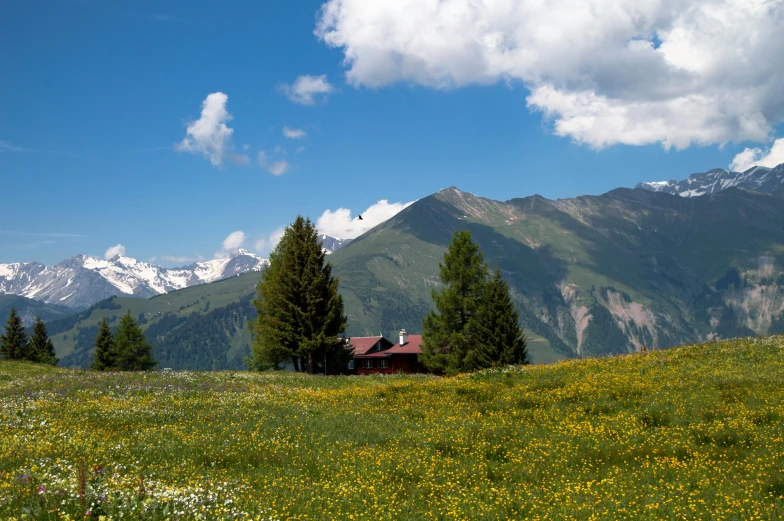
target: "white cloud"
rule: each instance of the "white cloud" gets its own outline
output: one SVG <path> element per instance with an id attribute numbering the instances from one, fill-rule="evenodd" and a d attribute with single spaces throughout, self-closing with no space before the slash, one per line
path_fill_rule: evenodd
<path id="1" fill-rule="evenodd" d="M 223 250 L 228 251 L 237 249 L 241 247 L 245 240 L 245 233 L 241 230 L 230 233 L 224 240 L 222 244 Z"/>
<path id="2" fill-rule="evenodd" d="M 305 147 L 298 147 L 295 152 L 297 154 L 298 154 L 302 153 L 305 149 Z"/>
<path id="3" fill-rule="evenodd" d="M 288 98 L 293 102 L 305 105 L 312 105 L 318 101 L 326 100 L 327 95 L 335 92 L 335 88 L 328 82 L 326 75 L 315 76 L 307 75 L 296 77 L 296 79 L 292 85 L 282 85 L 281 88 Z M 322 95 L 320 100 L 315 97 Z"/>
<path id="4" fill-rule="evenodd" d="M 543 112 L 557 134 L 599 149 L 619 143 L 637 145 L 657 143 L 674 148 L 747 140 L 762 142 L 769 140 L 773 127 L 784 119 L 784 40 L 781 36 L 784 14 L 780 0 L 567 0 L 544 2 L 537 0 L 486 0 L 479 2 L 460 0 L 329 0 L 323 5 L 315 32 L 326 44 L 343 50 L 347 82 L 355 86 L 377 87 L 403 81 L 442 90 L 473 84 L 520 83 L 531 92 L 527 99 L 529 109 Z"/>
<path id="5" fill-rule="evenodd" d="M 784 138 L 780 138 L 775 140 L 773 144 L 769 149 L 765 150 L 758 148 L 747 148 L 742 152 L 736 155 L 729 168 L 734 171 L 744 171 L 755 166 L 762 166 L 771 168 L 784 163 Z"/>
<path id="6" fill-rule="evenodd" d="M 305 131 L 301 129 L 290 129 L 287 127 L 283 127 L 283 133 L 284 137 L 291 139 L 301 139 L 307 135 Z"/>
<path id="7" fill-rule="evenodd" d="M 104 260 L 108 260 L 118 255 L 124 256 L 126 252 L 126 248 L 121 244 L 117 244 L 117 245 L 109 247 L 106 251 L 104 255 Z"/>
<path id="8" fill-rule="evenodd" d="M 287 155 L 287 152 L 285 148 L 280 145 L 277 145 L 274 149 L 274 153 L 277 154 L 283 155 Z"/>
<path id="9" fill-rule="evenodd" d="M 175 146 L 175 150 L 199 154 L 209 159 L 214 166 L 221 166 L 225 155 L 230 151 L 230 143 L 233 130 L 225 124 L 232 119 L 226 108 L 228 96 L 220 91 L 208 95 L 202 104 L 201 117 L 187 126 L 186 137 Z"/>
<path id="10" fill-rule="evenodd" d="M 325 210 L 316 222 L 316 227 L 320 232 L 336 238 L 353 239 L 364 233 L 379 224 L 389 219 L 414 202 L 402 203 L 403 202 L 391 203 L 386 200 L 380 200 L 361 213 L 362 221 L 352 215 L 350 209 L 340 208 L 334 211 Z"/>
<path id="11" fill-rule="evenodd" d="M 268 166 L 267 171 L 272 174 L 278 176 L 282 175 L 287 172 L 290 168 L 290 164 L 284 159 L 274 162 Z"/>
<path id="12" fill-rule="evenodd" d="M 267 254 L 275 248 L 284 234 L 284 227 L 279 227 L 266 237 L 261 237 L 256 240 L 254 248 L 260 254 Z"/>
<path id="13" fill-rule="evenodd" d="M 264 152 L 263 150 L 258 152 L 257 157 L 259 165 L 263 168 L 265 168 L 268 164 L 268 158 L 265 151 Z"/>

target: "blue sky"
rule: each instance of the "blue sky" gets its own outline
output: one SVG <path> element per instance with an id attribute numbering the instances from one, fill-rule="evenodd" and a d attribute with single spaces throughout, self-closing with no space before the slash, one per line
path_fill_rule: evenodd
<path id="1" fill-rule="evenodd" d="M 351 210 L 335 215 L 329 231 L 351 235 L 362 231 L 346 223 L 384 199 L 391 204 L 369 212 L 380 219 L 409 202 L 450 186 L 498 200 L 540 194 L 550 199 L 600 193 L 646 180 L 680 179 L 691 173 L 729 165 L 745 150 L 743 166 L 774 161 L 783 108 L 768 91 L 782 83 L 780 38 L 771 39 L 773 50 L 749 49 L 750 62 L 774 63 L 743 91 L 744 112 L 710 113 L 711 99 L 742 99 L 734 83 L 719 91 L 711 77 L 722 74 L 717 47 L 702 28 L 711 20 L 665 18 L 653 6 L 641 15 L 648 25 L 631 30 L 611 16 L 598 20 L 614 38 L 573 40 L 598 21 L 545 13 L 545 22 L 568 25 L 570 35 L 526 41 L 514 22 L 527 2 L 520 0 L 520 12 L 471 11 L 448 17 L 430 2 L 302 1 L 229 2 L 110 2 L 106 1 L 8 2 L 0 19 L 0 263 L 35 261 L 51 264 L 80 253 L 100 256 L 118 243 L 128 256 L 172 266 L 215 255 L 239 245 L 266 255 L 278 230 L 300 213 L 317 220 L 326 211 Z M 759 28 L 761 40 L 781 33 L 781 9 L 740 19 Z M 219 118 L 201 120 L 201 134 L 188 134 L 209 98 Z M 294 82 L 305 75 L 329 91 L 311 95 Z M 684 50 L 682 30 L 691 30 L 703 47 Z M 746 29 L 735 20 L 729 28 L 741 35 Z M 448 0 L 458 12 L 465 2 Z M 654 105 L 675 91 L 667 105 Z M 631 52 L 634 66 L 622 65 Z M 706 99 L 692 106 L 682 100 Z"/>

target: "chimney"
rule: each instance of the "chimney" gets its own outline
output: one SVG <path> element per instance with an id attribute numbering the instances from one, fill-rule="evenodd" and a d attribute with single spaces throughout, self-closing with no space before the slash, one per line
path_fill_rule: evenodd
<path id="1" fill-rule="evenodd" d="M 401 329 L 400 333 L 399 334 L 399 344 L 402 346 L 406 344 L 407 342 L 407 334 L 405 330 L 406 329 Z"/>

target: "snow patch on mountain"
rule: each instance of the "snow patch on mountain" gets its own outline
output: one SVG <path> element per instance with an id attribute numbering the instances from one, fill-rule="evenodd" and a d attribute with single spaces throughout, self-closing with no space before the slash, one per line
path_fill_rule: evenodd
<path id="1" fill-rule="evenodd" d="M 667 193 L 684 197 L 695 197 L 715 193 L 734 187 L 752 191 L 767 193 L 775 193 L 784 190 L 784 163 L 774 168 L 755 166 L 743 172 L 736 172 L 723 169 L 714 169 L 704 173 L 696 173 L 689 176 L 686 180 L 680 181 L 675 180 L 639 183 L 635 188 L 656 192 Z"/>
<path id="2" fill-rule="evenodd" d="M 334 237 L 325 234 L 321 234 L 319 238 L 322 244 L 322 251 L 326 254 L 332 254 L 338 249 L 346 245 L 351 242 L 351 239 L 346 239 Z"/>
<path id="3" fill-rule="evenodd" d="M 251 271 L 260 271 L 269 261 L 240 248 L 229 256 L 173 269 L 169 269 L 121 255 L 117 255 L 108 260 L 82 255 L 65 260 L 54 266 L 47 266 L 37 263 L 0 264 L 0 293 L 14 294 L 50 303 L 62 304 L 74 308 L 83 308 L 101 300 L 118 294 L 148 297 L 191 286 L 217 281 Z"/>

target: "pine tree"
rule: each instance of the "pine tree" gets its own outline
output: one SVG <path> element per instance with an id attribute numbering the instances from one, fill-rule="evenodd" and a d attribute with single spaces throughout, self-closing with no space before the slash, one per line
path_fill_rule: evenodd
<path id="1" fill-rule="evenodd" d="M 33 330 L 33 335 L 28 343 L 29 347 L 27 353 L 27 359 L 39 363 L 51 365 L 56 365 L 58 361 L 56 357 L 53 342 L 49 337 L 46 326 L 40 317 L 36 317 Z"/>
<path id="2" fill-rule="evenodd" d="M 121 318 L 119 326 L 115 336 L 115 350 L 117 357 L 117 366 L 120 370 L 127 371 L 145 371 L 153 369 L 157 364 L 152 354 L 152 345 L 148 343 L 140 327 L 135 319 L 131 317 L 130 311 Z"/>
<path id="3" fill-rule="evenodd" d="M 468 231 L 456 231 L 440 266 L 440 279 L 444 286 L 440 291 L 432 290 L 435 309 L 427 314 L 423 322 L 423 353 L 420 359 L 427 368 L 433 371 L 451 374 L 465 370 L 465 359 L 474 344 L 473 321 L 481 302 L 487 276 L 487 266 L 478 245 L 474 244 Z"/>
<path id="4" fill-rule="evenodd" d="M 95 340 L 94 362 L 91 367 L 93 370 L 104 371 L 117 368 L 117 355 L 115 347 L 115 342 L 105 316 L 101 322 L 98 335 Z"/>
<path id="5" fill-rule="evenodd" d="M 252 356 L 247 362 L 249 367 L 255 369 L 280 368 L 281 364 L 290 361 L 298 371 L 321 372 L 324 368 L 324 361 L 331 367 L 348 360 L 351 356 L 339 338 L 346 325 L 342 299 L 338 292 L 338 280 L 331 275 L 331 265 L 326 262 L 316 228 L 309 219 L 298 216 L 294 223 L 287 227 L 282 238 L 270 256 L 270 263 L 263 273 L 257 289 L 257 297 L 254 301 L 258 316 L 251 326 L 254 337 Z"/>
<path id="6" fill-rule="evenodd" d="M 26 358 L 28 347 L 28 340 L 20 317 L 15 308 L 11 308 L 8 320 L 4 328 L 5 334 L 0 336 L 0 354 L 7 359 L 15 359 L 17 360 Z"/>
<path id="7" fill-rule="evenodd" d="M 473 324 L 474 342 L 465 359 L 465 370 L 473 370 L 500 365 L 516 365 L 529 363 L 526 340 L 522 330 L 519 325 L 519 314 L 511 298 L 508 285 L 503 279 L 500 270 L 496 267 L 490 279 L 485 287 L 484 294 Z"/>

